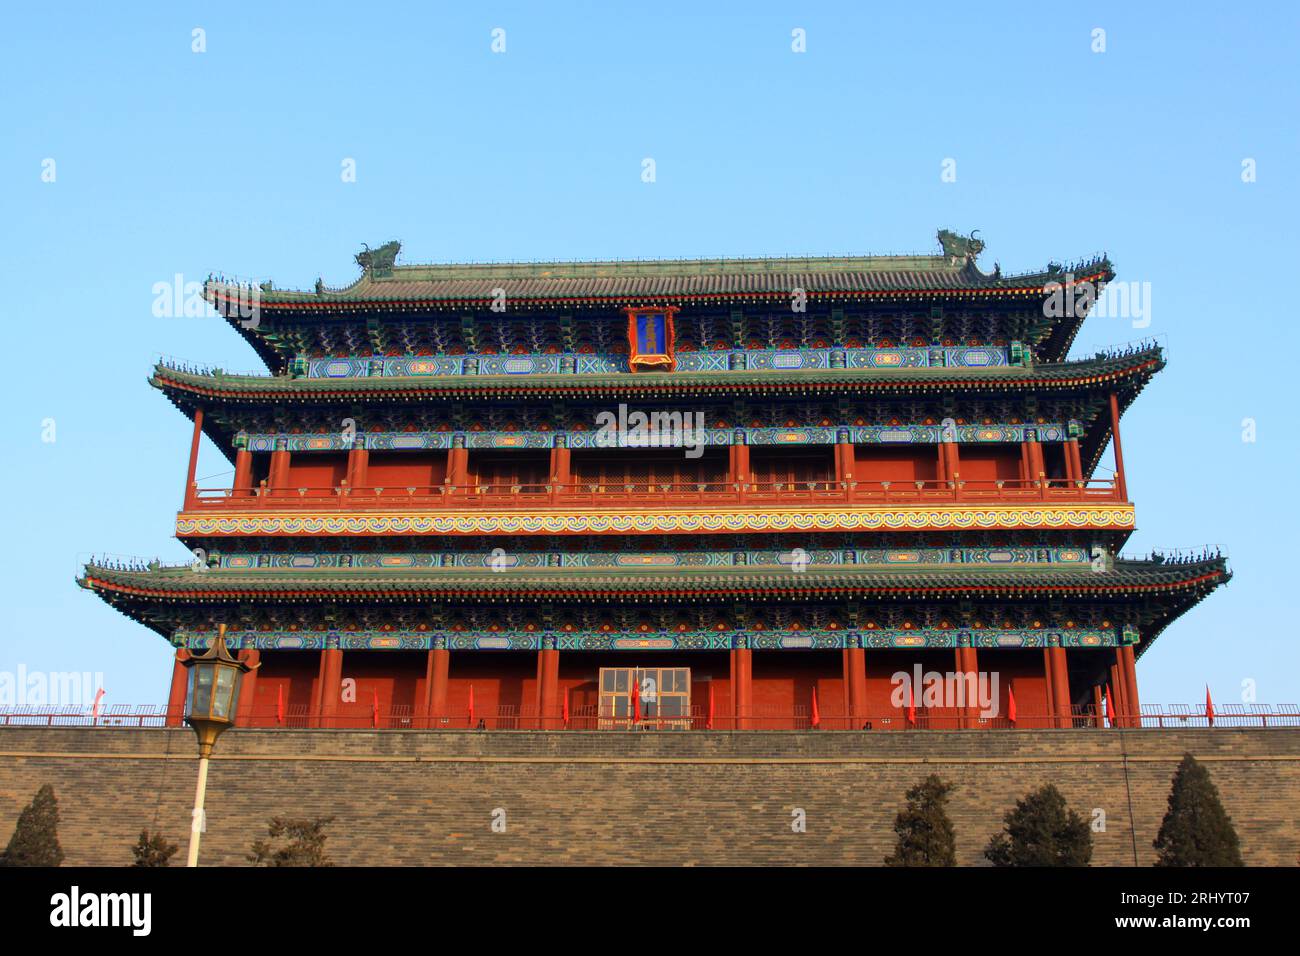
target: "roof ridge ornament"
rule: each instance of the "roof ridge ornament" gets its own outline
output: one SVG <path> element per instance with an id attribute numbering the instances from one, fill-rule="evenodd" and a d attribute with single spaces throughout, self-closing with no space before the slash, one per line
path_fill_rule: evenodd
<path id="1" fill-rule="evenodd" d="M 373 250 L 367 244 L 363 243 L 363 251 L 355 255 L 355 260 L 365 273 L 374 278 L 380 278 L 391 276 L 401 245 L 400 241 L 392 240 Z"/>
<path id="2" fill-rule="evenodd" d="M 943 255 L 952 259 L 965 259 L 972 262 L 985 248 L 985 242 L 977 238 L 978 229 L 972 231 L 968 237 L 946 229 L 940 229 L 936 235 L 943 250 Z"/>

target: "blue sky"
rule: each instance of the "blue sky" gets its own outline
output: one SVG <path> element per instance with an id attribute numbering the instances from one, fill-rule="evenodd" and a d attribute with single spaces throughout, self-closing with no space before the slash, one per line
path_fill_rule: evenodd
<path id="1" fill-rule="evenodd" d="M 1156 334 L 1168 348 L 1169 364 L 1123 420 L 1124 447 L 1140 529 L 1126 550 L 1222 543 L 1237 577 L 1171 628 L 1138 665 L 1144 703 L 1200 701 L 1208 681 L 1218 702 L 1236 702 L 1251 679 L 1260 702 L 1300 702 L 1295 589 L 1297 434 L 1289 413 L 1296 364 L 1289 287 L 1300 259 L 1297 8 L 1289 4 L 1179 6 L 1092 3 L 1053 11 L 1043 4 L 698 4 L 313 4 L 295 12 L 268 4 L 46 4 L 11 9 L 0 37 L 0 80 L 7 91 L 0 158 L 4 294 L 0 312 L 9 345 L 3 388 L 5 536 L 0 670 L 103 671 L 110 703 L 164 700 L 171 663 L 167 644 L 72 584 L 80 560 L 92 552 L 185 558 L 171 531 L 183 487 L 190 426 L 145 379 L 160 352 L 240 371 L 259 367 L 253 352 L 218 319 L 154 318 L 152 285 L 180 273 L 193 282 L 216 270 L 297 287 L 350 281 L 360 244 L 401 238 L 404 261 L 930 252 L 937 226 L 980 231 L 989 246 L 981 263 L 1017 272 L 1106 250 L 1124 281 L 1150 284 L 1150 327 L 1101 317 L 1087 323 L 1073 354 Z M 230 470 L 222 456 L 205 446 L 199 476 Z M 807 52 L 791 52 L 793 29 L 806 30 Z M 191 52 L 194 28 L 206 30 L 206 53 Z M 941 182 L 943 160 L 956 160 L 957 182 Z M 656 160 L 656 183 L 640 180 L 645 157 Z M 506 52 L 492 53 L 492 29 L 505 29 Z M 343 160 L 356 160 L 356 183 L 341 181 Z M 1105 29 L 1106 52 L 1092 53 L 1094 28 Z M 1256 182 L 1242 182 L 1243 160 L 1255 160 Z M 1243 442 L 1243 419 L 1255 420 L 1256 441 Z M 54 159 L 55 182 L 42 182 L 44 160 Z M 55 442 L 42 441 L 45 419 L 55 420 Z"/>

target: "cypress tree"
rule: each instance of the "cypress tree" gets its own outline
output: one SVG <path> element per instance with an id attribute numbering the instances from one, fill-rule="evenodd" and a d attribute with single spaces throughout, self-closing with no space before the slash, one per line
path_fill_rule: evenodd
<path id="1" fill-rule="evenodd" d="M 1006 813 L 1004 831 L 992 837 L 984 855 L 997 866 L 1087 866 L 1091 858 L 1092 840 L 1089 825 L 1078 813 L 1068 808 L 1063 797 L 1054 785 L 1048 784 L 1017 801 L 1015 808 Z"/>
<path id="2" fill-rule="evenodd" d="M 160 833 L 156 833 L 151 837 L 147 829 L 143 829 L 136 844 L 131 848 L 135 858 L 132 867 L 164 867 L 169 866 L 170 858 L 178 852 L 178 846 L 167 842 L 164 836 Z"/>
<path id="3" fill-rule="evenodd" d="M 904 867 L 935 867 L 956 865 L 954 831 L 946 812 L 946 802 L 955 785 L 932 774 L 906 792 L 907 805 L 897 814 L 894 828 L 898 836 L 895 852 L 885 858 L 885 865 Z"/>
<path id="4" fill-rule="evenodd" d="M 1186 753 L 1173 778 L 1167 812 L 1153 845 L 1158 852 L 1156 865 L 1168 867 L 1213 866 L 1243 866 L 1237 833 L 1220 800 L 1219 793 L 1208 772 L 1190 753 Z"/>
<path id="5" fill-rule="evenodd" d="M 256 866 L 280 867 L 328 867 L 333 865 L 326 855 L 324 845 L 327 838 L 323 829 L 335 818 L 331 816 L 306 819 L 273 818 L 267 831 L 271 840 L 259 840 L 254 842 L 248 859 Z M 271 841 L 284 837 L 288 841 L 285 846 L 277 847 Z"/>
<path id="6" fill-rule="evenodd" d="M 13 834 L 4 852 L 0 856 L 0 866 L 59 866 L 65 857 L 58 840 L 57 827 L 59 821 L 58 802 L 51 785 L 45 784 L 40 788 L 30 804 L 24 808 L 19 817 Z"/>

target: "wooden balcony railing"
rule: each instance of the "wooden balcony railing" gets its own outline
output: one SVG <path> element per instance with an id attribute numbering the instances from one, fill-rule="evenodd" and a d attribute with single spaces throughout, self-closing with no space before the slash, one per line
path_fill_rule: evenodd
<path id="1" fill-rule="evenodd" d="M 930 481 L 654 482 L 631 483 L 578 481 L 561 484 L 487 484 L 418 486 L 316 487 L 257 488 L 246 491 L 192 488 L 185 502 L 186 511 L 469 510 L 559 508 L 691 508 L 747 505 L 760 507 L 869 505 L 873 504 L 1012 503 L 1039 501 L 1068 502 L 1123 502 L 1121 492 L 1113 478 L 1083 480 L 1056 479 L 977 481 L 963 480 Z"/>

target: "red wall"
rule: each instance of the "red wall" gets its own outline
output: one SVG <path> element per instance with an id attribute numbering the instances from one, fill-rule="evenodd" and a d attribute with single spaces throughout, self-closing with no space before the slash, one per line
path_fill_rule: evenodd
<path id="1" fill-rule="evenodd" d="M 282 700 L 285 719 L 283 726 L 305 726 L 306 714 L 311 710 L 319 674 L 320 652 L 288 651 L 265 651 L 260 654 L 260 662 L 254 687 L 254 709 L 251 720 L 252 726 L 276 726 L 278 701 Z"/>
<path id="2" fill-rule="evenodd" d="M 795 715 L 807 727 L 814 686 L 824 727 L 833 727 L 847 714 L 843 672 L 843 651 L 753 651 L 753 727 L 787 728 Z M 449 727 L 468 727 L 469 688 L 473 685 L 475 720 L 484 719 L 488 728 L 524 728 L 537 713 L 537 652 L 453 652 L 450 656 L 448 691 Z M 692 707 L 701 718 L 708 713 L 710 684 L 719 728 L 734 709 L 728 652 L 568 652 L 560 652 L 558 684 L 562 701 L 567 695 L 572 717 L 598 704 L 598 677 L 601 666 L 689 667 L 692 680 Z M 383 727 L 421 710 L 426 696 L 427 651 L 345 651 L 341 677 L 355 681 L 355 701 L 339 701 L 339 726 L 370 727 L 376 694 Z M 254 726 L 276 726 L 277 698 L 283 687 L 284 726 L 303 726 L 314 701 L 321 653 L 308 651 L 263 651 L 254 689 Z M 1009 689 L 1015 694 L 1019 728 L 1050 727 L 1043 650 L 998 649 L 976 651 L 979 671 L 998 674 L 998 724 L 1006 723 Z M 906 729 L 906 705 L 894 707 L 892 676 L 900 670 L 912 675 L 914 665 L 945 675 L 956 670 L 955 650 L 866 650 L 866 717 L 875 729 Z M 940 729 L 959 725 L 956 707 L 926 707 L 921 686 L 914 693 L 919 726 Z"/>
<path id="3" fill-rule="evenodd" d="M 310 489 L 331 489 L 339 486 L 347 474 L 348 453 L 324 452 L 305 452 L 290 454 L 287 487 L 294 489 L 302 487 Z"/>
<path id="4" fill-rule="evenodd" d="M 409 487 L 424 489 L 442 485 L 446 475 L 447 454 L 443 451 L 371 451 L 368 456 L 365 486 L 397 490 Z"/>
<path id="5" fill-rule="evenodd" d="M 938 445 L 914 446 L 858 445 L 854 449 L 854 479 L 858 481 L 932 481 L 937 478 L 938 456 Z"/>
<path id="6" fill-rule="evenodd" d="M 373 707 L 377 696 L 381 726 L 393 726 L 392 718 L 399 722 L 406 716 L 413 716 L 418 706 L 422 706 L 424 698 L 427 652 L 382 651 L 374 652 L 344 651 L 342 665 L 345 698 L 339 702 L 337 727 L 373 727 Z M 353 695 L 348 692 L 348 680 L 355 682 Z M 347 700 L 345 696 L 354 696 L 354 700 Z"/>
<path id="7" fill-rule="evenodd" d="M 962 445 L 959 449 L 959 471 L 961 478 L 969 482 L 986 482 L 991 483 L 997 480 L 1017 480 L 1021 478 L 1021 465 L 1022 455 L 1021 446 L 1017 444 L 995 444 L 993 445 Z"/>

